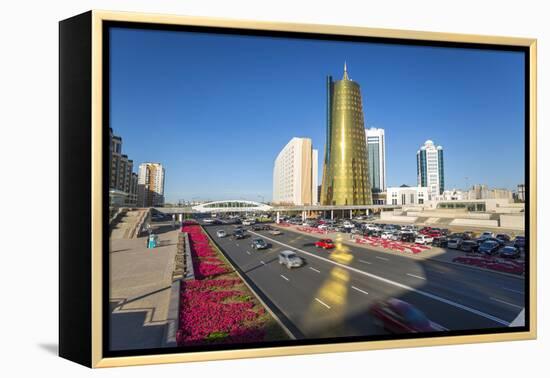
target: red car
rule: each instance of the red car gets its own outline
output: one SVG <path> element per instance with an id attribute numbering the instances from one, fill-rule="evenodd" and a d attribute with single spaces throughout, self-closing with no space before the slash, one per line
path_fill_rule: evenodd
<path id="1" fill-rule="evenodd" d="M 372 305 L 369 311 L 371 315 L 375 318 L 375 322 L 391 333 L 414 333 L 444 331 L 447 329 L 440 325 L 429 320 L 422 312 L 412 305 L 399 299 L 392 298 L 388 300 Z"/>
<path id="2" fill-rule="evenodd" d="M 315 246 L 319 248 L 327 249 L 331 249 L 335 248 L 335 245 L 331 239 L 322 239 L 316 242 L 315 241 Z"/>
<path id="3" fill-rule="evenodd" d="M 436 231 L 430 230 L 423 234 L 425 235 L 433 238 L 437 238 L 442 237 L 442 235 L 440 231 Z"/>

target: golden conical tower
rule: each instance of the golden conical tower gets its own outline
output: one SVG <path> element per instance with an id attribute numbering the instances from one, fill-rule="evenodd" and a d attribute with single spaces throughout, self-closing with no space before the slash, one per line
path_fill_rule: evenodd
<path id="1" fill-rule="evenodd" d="M 360 86 L 349 78 L 345 62 L 343 79 L 339 81 L 333 81 L 331 76 L 327 77 L 327 127 L 321 198 L 321 205 L 372 205 L 372 196 L 368 176 L 367 149 Z"/>

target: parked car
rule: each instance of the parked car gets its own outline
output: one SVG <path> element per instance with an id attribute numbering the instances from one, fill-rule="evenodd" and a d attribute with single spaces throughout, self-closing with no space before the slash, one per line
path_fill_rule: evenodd
<path id="1" fill-rule="evenodd" d="M 296 268 L 300 267 L 304 265 L 304 260 L 300 257 L 294 252 L 289 250 L 284 250 L 279 254 L 278 258 L 279 264 L 284 265 L 289 269 Z"/>
<path id="2" fill-rule="evenodd" d="M 208 224 L 213 224 L 214 222 L 214 220 L 209 218 L 207 218 L 203 220 L 203 223 Z"/>
<path id="3" fill-rule="evenodd" d="M 511 242 L 510 241 L 511 239 L 509 235 L 501 233 L 496 235 L 495 238 L 501 240 L 505 243 Z"/>
<path id="4" fill-rule="evenodd" d="M 447 244 L 447 247 L 453 249 L 459 249 L 462 243 L 462 239 L 458 238 L 452 238 L 451 240 L 450 238 Z"/>
<path id="5" fill-rule="evenodd" d="M 475 238 L 475 233 L 472 231 L 467 231 L 463 232 L 463 239 L 466 240 L 471 240 Z"/>
<path id="6" fill-rule="evenodd" d="M 390 231 L 385 231 L 383 232 L 382 232 L 380 237 L 383 239 L 388 240 L 390 240 L 392 237 L 394 233 Z"/>
<path id="7" fill-rule="evenodd" d="M 314 244 L 317 248 L 330 249 L 336 248 L 335 247 L 335 245 L 332 239 L 321 239 L 314 243 Z"/>
<path id="8" fill-rule="evenodd" d="M 227 236 L 226 231 L 222 230 L 218 230 L 216 233 L 217 237 L 222 238 L 226 237 Z"/>
<path id="9" fill-rule="evenodd" d="M 394 333 L 417 333 L 430 332 L 445 331 L 446 328 L 428 319 L 425 314 L 415 307 L 407 302 L 398 299 L 392 298 L 385 301 L 379 302 L 375 304 L 369 309 L 369 313 L 375 318 L 375 322 L 388 331 Z"/>
<path id="10" fill-rule="evenodd" d="M 513 246 L 506 246 L 500 250 L 499 255 L 504 258 L 511 258 L 513 259 L 520 258 L 521 254 L 519 249 Z"/>
<path id="11" fill-rule="evenodd" d="M 460 250 L 466 252 L 477 252 L 479 246 L 477 242 L 472 240 L 465 240 L 461 243 L 460 248 Z"/>
<path id="12" fill-rule="evenodd" d="M 445 236 L 443 235 L 439 237 L 434 237 L 432 243 L 433 246 L 445 248 L 448 246 L 448 238 Z"/>
<path id="13" fill-rule="evenodd" d="M 401 239 L 400 240 L 404 242 L 410 242 L 410 243 L 414 242 L 416 237 L 414 233 L 412 232 L 403 232 L 400 236 Z"/>
<path id="14" fill-rule="evenodd" d="M 489 231 L 486 231 L 482 233 L 479 238 L 482 239 L 486 239 L 495 237 L 493 233 Z"/>
<path id="15" fill-rule="evenodd" d="M 416 245 L 417 244 L 421 244 L 425 245 L 429 244 L 433 242 L 434 238 L 426 235 L 418 235 L 415 240 Z"/>
<path id="16" fill-rule="evenodd" d="M 516 248 L 521 249 L 525 248 L 525 237 L 523 236 L 516 236 L 514 240 L 514 245 Z"/>
<path id="17" fill-rule="evenodd" d="M 283 233 L 280 230 L 276 229 L 272 229 L 272 230 L 268 232 L 272 235 L 280 235 Z"/>
<path id="18" fill-rule="evenodd" d="M 263 249 L 267 249 L 268 248 L 268 244 L 263 239 L 259 238 L 257 239 L 253 239 L 251 246 L 253 248 L 257 250 Z"/>
<path id="19" fill-rule="evenodd" d="M 325 223 L 324 224 L 320 224 L 319 226 L 316 227 L 320 230 L 325 230 L 329 228 L 330 227 L 329 224 Z"/>
<path id="20" fill-rule="evenodd" d="M 488 240 L 481 243 L 481 244 L 478 249 L 478 252 L 489 255 L 493 255 L 497 253 L 500 247 L 500 244 L 496 241 L 492 240 Z"/>
<path id="21" fill-rule="evenodd" d="M 256 223 L 255 220 L 251 219 L 246 219 L 242 221 L 242 223 L 244 226 L 248 226 L 252 225 Z"/>

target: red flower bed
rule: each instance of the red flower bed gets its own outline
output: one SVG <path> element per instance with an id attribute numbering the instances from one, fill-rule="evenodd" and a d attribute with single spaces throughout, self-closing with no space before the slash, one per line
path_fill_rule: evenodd
<path id="1" fill-rule="evenodd" d="M 180 314 L 179 329 L 177 333 L 177 345 L 201 345 L 207 343 L 241 343 L 262 341 L 265 337 L 265 331 L 260 327 L 261 323 L 258 318 L 266 314 L 263 308 L 255 309 L 255 304 L 246 292 L 237 288 L 242 285 L 241 279 L 227 278 L 214 278 L 231 272 L 227 266 L 220 258 L 210 244 L 207 237 L 195 222 L 185 222 L 181 230 L 188 233 L 194 268 L 195 280 L 182 282 L 180 302 Z"/>
<path id="2" fill-rule="evenodd" d="M 523 275 L 525 270 L 525 264 L 519 262 L 504 260 L 496 258 L 472 255 L 469 255 L 464 257 L 457 257 L 453 259 L 453 262 L 462 263 L 460 264 L 475 266 L 486 269 L 515 274 L 519 275 Z"/>

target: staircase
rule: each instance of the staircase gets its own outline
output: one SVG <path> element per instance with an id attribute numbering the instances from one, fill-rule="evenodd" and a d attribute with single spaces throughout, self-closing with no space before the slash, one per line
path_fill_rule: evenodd
<path id="1" fill-rule="evenodd" d="M 110 232 L 110 239 L 131 239 L 137 237 L 140 229 L 147 216 L 149 209 L 138 209 L 136 210 L 129 210 L 124 214 L 122 216 L 118 222 L 111 227 Z"/>

